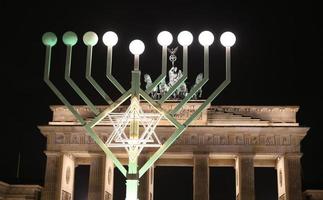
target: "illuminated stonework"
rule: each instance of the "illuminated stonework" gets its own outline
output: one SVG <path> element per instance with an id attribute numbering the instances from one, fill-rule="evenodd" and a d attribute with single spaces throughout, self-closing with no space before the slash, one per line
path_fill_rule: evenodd
<path id="1" fill-rule="evenodd" d="M 233 166 L 236 170 L 236 195 L 238 200 L 255 200 L 253 167 L 270 167 L 278 169 L 277 176 L 278 198 L 283 198 L 287 200 L 302 200 L 300 168 L 300 142 L 306 134 L 309 128 L 299 126 L 296 120 L 296 114 L 299 108 L 295 106 L 209 106 L 200 116 L 162 157 L 155 162 L 154 166 L 194 166 L 194 200 L 208 200 L 209 166 Z M 53 119 L 47 126 L 38 126 L 47 139 L 47 164 L 44 190 L 42 200 L 61 199 L 54 196 L 64 191 L 73 194 L 73 187 L 60 188 L 51 186 L 59 184 L 63 172 L 59 170 L 64 163 L 59 161 L 64 157 L 66 165 L 73 166 L 80 164 L 91 165 L 89 191 L 89 196 L 95 195 L 95 199 L 113 199 L 113 163 L 102 151 L 86 133 L 80 124 L 64 106 L 51 106 L 53 113 Z M 148 200 L 153 197 L 153 185 L 154 171 L 151 167 L 141 181 L 139 192 L 140 200 Z M 163 143 L 174 129 L 166 120 L 161 119 L 155 132 Z M 113 124 L 108 120 L 104 120 L 94 128 L 102 139 L 107 139 L 113 131 Z M 191 101 L 182 109 L 182 115 L 188 115 L 204 101 Z M 127 163 L 127 152 L 122 148 L 114 148 L 113 151 L 125 166 Z M 139 160 L 139 164 L 148 159 L 154 148 L 148 148 L 143 150 Z M 74 106 L 87 119 L 93 118 L 90 111 L 84 106 Z M 171 109 L 176 102 L 170 101 L 164 105 L 166 109 Z M 146 113 L 152 108 L 148 105 L 141 106 Z M 74 180 L 74 169 L 72 166 L 70 180 Z M 118 111 L 124 111 L 127 107 L 120 107 Z M 179 114 L 176 119 L 182 119 Z"/>

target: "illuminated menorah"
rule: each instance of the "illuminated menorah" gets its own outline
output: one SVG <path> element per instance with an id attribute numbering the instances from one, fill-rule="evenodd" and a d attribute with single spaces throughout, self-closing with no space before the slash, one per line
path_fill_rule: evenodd
<path id="1" fill-rule="evenodd" d="M 129 44 L 129 49 L 134 56 L 134 69 L 132 73 L 131 87 L 127 92 L 112 74 L 112 53 L 113 47 L 118 43 L 118 37 L 113 31 L 106 32 L 103 36 L 103 42 L 107 47 L 107 57 L 106 76 L 122 94 L 116 101 L 113 101 L 93 78 L 91 75 L 92 55 L 92 50 L 98 41 L 98 36 L 93 32 L 88 32 L 83 35 L 83 42 L 87 47 L 86 78 L 106 101 L 109 105 L 102 112 L 95 106 L 78 86 L 70 77 L 72 54 L 72 48 L 77 42 L 77 36 L 74 32 L 68 31 L 63 36 L 63 43 L 67 46 L 67 50 L 65 68 L 65 79 L 95 115 L 94 119 L 88 121 L 81 116 L 78 112 L 50 80 L 51 49 L 57 42 L 57 38 L 55 34 L 51 32 L 45 33 L 42 38 L 43 43 L 46 47 L 44 80 L 52 90 L 71 112 L 86 130 L 88 134 L 107 155 L 126 178 L 126 200 L 137 200 L 139 180 L 143 175 L 154 163 L 181 135 L 184 131 L 219 94 L 231 82 L 230 57 L 230 49 L 234 44 L 236 40 L 235 35 L 230 32 L 225 32 L 220 36 L 220 41 L 226 50 L 226 78 L 196 110 L 182 123 L 174 117 L 181 109 L 207 82 L 209 78 L 209 47 L 214 41 L 214 37 L 212 33 L 208 31 L 201 32 L 198 38 L 199 42 L 204 48 L 204 68 L 203 79 L 198 84 L 194 85 L 188 94 L 170 111 L 167 111 L 161 107 L 165 102 L 184 82 L 187 78 L 188 72 L 188 47 L 193 42 L 193 37 L 191 33 L 187 31 L 180 32 L 177 38 L 179 43 L 183 49 L 183 76 L 173 85 L 169 89 L 160 99 L 156 100 L 152 99 L 149 93 L 165 79 L 167 67 L 167 47 L 172 43 L 173 39 L 172 35 L 168 31 L 163 31 L 158 35 L 157 39 L 162 48 L 162 73 L 146 90 L 140 89 L 139 55 L 143 53 L 145 47 L 143 42 L 139 40 L 134 40 Z M 166 141 L 162 144 L 155 133 L 155 129 L 161 118 L 166 118 L 176 129 Z M 107 141 L 103 141 L 94 130 L 93 128 L 105 118 L 109 118 L 114 126 L 114 130 L 110 135 Z M 128 171 L 122 164 L 109 148 L 120 147 L 125 148 L 128 154 Z M 138 158 L 141 152 L 144 147 L 153 147 L 158 148 L 154 153 L 140 169 L 138 167 Z M 148 113 L 144 113 L 140 105 L 140 98 L 142 98 L 152 106 L 158 112 Z M 125 113 L 114 113 L 113 111 L 130 98 L 131 102 Z"/>

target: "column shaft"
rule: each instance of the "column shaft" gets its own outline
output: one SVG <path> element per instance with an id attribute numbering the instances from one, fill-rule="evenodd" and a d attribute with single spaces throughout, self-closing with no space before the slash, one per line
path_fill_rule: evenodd
<path id="1" fill-rule="evenodd" d="M 45 175 L 45 179 L 44 188 L 42 192 L 41 199 L 44 200 L 56 200 L 57 198 L 57 192 L 60 178 L 59 180 L 58 170 L 59 156 L 60 155 L 51 155 L 47 154 L 46 170 Z"/>
<path id="2" fill-rule="evenodd" d="M 104 156 L 98 156 L 100 155 L 91 157 L 90 175 L 89 180 L 89 184 L 88 199 L 103 200 L 104 194 L 104 176 L 105 178 L 104 171 L 104 165 L 105 159 L 104 161 Z"/>
<path id="3" fill-rule="evenodd" d="M 236 182 L 237 192 L 237 200 L 255 200 L 255 196 L 254 175 L 253 156 L 249 155 L 247 156 L 243 155 L 245 156 L 238 156 L 237 160 L 236 161 L 236 178 L 237 184 Z"/>
<path id="4" fill-rule="evenodd" d="M 300 157 L 298 156 L 294 156 L 292 157 L 285 157 L 285 161 L 286 187 L 286 200 L 302 200 L 302 196 L 301 179 L 301 168 Z"/>
<path id="5" fill-rule="evenodd" d="M 105 158 L 105 181 L 104 186 L 105 184 L 104 196 L 104 200 L 111 200 L 113 199 L 113 195 L 114 179 L 114 165 L 112 161 L 106 155 Z"/>
<path id="6" fill-rule="evenodd" d="M 140 178 L 139 183 L 139 195 L 138 193 L 139 200 L 153 200 L 154 179 L 154 166 L 153 166 Z M 139 157 L 139 163 L 138 161 L 139 166 L 142 166 L 147 161 L 147 157 L 144 155 L 143 155 Z"/>
<path id="7" fill-rule="evenodd" d="M 200 154 L 194 154 L 194 160 L 193 179 L 193 200 L 209 200 L 209 161 L 208 154 L 202 154 L 198 153 Z"/>

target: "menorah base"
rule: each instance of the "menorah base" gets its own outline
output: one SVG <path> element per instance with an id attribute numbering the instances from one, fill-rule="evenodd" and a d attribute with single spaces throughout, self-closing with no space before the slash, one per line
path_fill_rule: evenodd
<path id="1" fill-rule="evenodd" d="M 126 180 L 126 200 L 139 200 L 138 197 L 138 192 L 139 180 L 137 179 L 131 179 L 129 180 L 130 179 Z"/>

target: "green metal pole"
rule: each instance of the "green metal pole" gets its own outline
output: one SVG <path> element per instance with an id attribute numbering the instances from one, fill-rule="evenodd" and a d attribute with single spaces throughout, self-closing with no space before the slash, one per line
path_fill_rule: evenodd
<path id="1" fill-rule="evenodd" d="M 107 78 L 111 81 L 120 92 L 121 93 L 125 93 L 126 91 L 122 86 L 115 78 L 112 74 L 112 51 L 113 47 L 112 46 L 108 46 L 107 49 L 107 63 L 106 74 Z"/>
<path id="2" fill-rule="evenodd" d="M 168 113 L 168 111 L 166 111 L 160 107 L 162 106 L 156 102 L 146 93 L 142 90 L 140 90 L 140 95 L 152 106 L 162 115 L 171 123 L 177 128 L 181 127 L 181 123 L 178 122 L 173 116 Z"/>
<path id="3" fill-rule="evenodd" d="M 93 127 L 101 121 L 110 113 L 114 110 L 124 102 L 131 96 L 132 90 L 130 89 L 124 93 L 121 97 L 112 104 L 109 106 L 97 116 L 90 122 L 88 122 L 89 127 Z"/>
<path id="4" fill-rule="evenodd" d="M 73 80 L 70 78 L 71 66 L 72 48 L 72 46 L 71 45 L 67 45 L 67 51 L 65 69 L 65 79 L 74 90 L 82 99 L 87 105 L 95 115 L 98 115 L 100 112 L 95 106 L 86 96 Z"/>
<path id="5" fill-rule="evenodd" d="M 188 125 L 199 116 L 199 115 L 223 90 L 223 89 L 227 87 L 231 81 L 231 68 L 230 51 L 230 47 L 226 47 L 226 78 L 218 88 L 212 93 L 198 109 L 184 122 L 184 125 Z"/>
<path id="6" fill-rule="evenodd" d="M 147 88 L 145 92 L 148 94 L 156 87 L 160 84 L 161 81 L 165 79 L 166 75 L 167 67 L 167 46 L 162 46 L 162 72 L 160 76 L 155 80 L 149 88 Z"/>
<path id="7" fill-rule="evenodd" d="M 138 188 L 139 184 L 138 167 L 138 159 L 137 148 L 131 148 L 131 146 L 128 152 L 129 156 L 128 157 L 128 171 L 126 185 L 126 200 L 137 200 L 138 198 Z M 132 109 L 136 109 L 134 113 L 139 113 L 139 106 L 140 108 L 139 102 L 140 94 L 139 96 L 140 86 L 140 75 L 141 73 L 139 69 L 139 55 L 135 55 L 134 58 L 134 69 L 132 72 L 132 79 L 131 84 L 132 86 L 130 90 L 132 91 L 131 102 Z M 139 139 L 139 121 L 136 117 L 131 120 L 130 125 L 130 134 L 129 132 L 130 139 L 136 140 Z"/>
<path id="8" fill-rule="evenodd" d="M 55 86 L 50 80 L 50 70 L 51 64 L 50 66 L 51 58 L 51 48 L 53 47 L 47 46 L 46 47 L 46 52 L 45 63 L 44 76 L 44 80 L 45 82 L 49 87 L 56 95 L 65 105 L 72 113 L 81 124 L 81 125 L 85 125 L 85 122 L 81 115 L 79 114 L 69 102 L 63 95 Z"/>
<path id="9" fill-rule="evenodd" d="M 49 79 L 50 75 L 50 71 L 51 53 L 51 47 L 46 45 L 45 69 L 44 70 L 44 80 L 51 89 L 56 95 L 72 113 L 81 124 L 81 125 L 85 127 L 86 131 L 87 134 L 91 137 L 113 162 L 115 166 L 119 169 L 124 176 L 126 176 L 127 172 L 127 171 L 117 158 L 114 155 L 107 147 L 104 143 L 93 130 L 92 128 L 87 125 L 85 121 L 82 117 L 68 101 Z"/>
<path id="10" fill-rule="evenodd" d="M 84 126 L 87 132 L 87 133 L 96 143 L 105 153 L 109 158 L 110 159 L 111 159 L 114 164 L 126 178 L 127 174 L 127 170 L 125 168 L 117 158 L 109 149 L 106 145 L 101 139 L 98 135 L 92 128 L 87 125 Z"/>
<path id="11" fill-rule="evenodd" d="M 177 114 L 185 105 L 196 93 L 199 89 L 200 89 L 206 84 L 209 79 L 209 48 L 208 46 L 204 46 L 204 73 L 203 78 L 200 83 L 199 83 L 193 87 L 187 96 L 171 111 L 170 112 L 171 115 Z"/>
<path id="12" fill-rule="evenodd" d="M 106 93 L 93 78 L 91 75 L 92 60 L 92 56 L 93 46 L 88 45 L 87 48 L 87 53 L 86 70 L 86 78 L 92 85 L 97 91 L 104 99 L 108 104 L 112 104 L 113 102 L 112 100 Z"/>
<path id="13" fill-rule="evenodd" d="M 146 171 L 155 163 L 157 159 L 159 159 L 162 154 L 173 144 L 176 140 L 184 131 L 187 127 L 188 126 L 182 126 L 177 129 L 176 130 L 157 151 L 153 154 L 145 164 L 140 168 L 139 173 L 139 178 L 143 176 Z"/>

